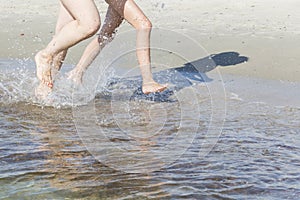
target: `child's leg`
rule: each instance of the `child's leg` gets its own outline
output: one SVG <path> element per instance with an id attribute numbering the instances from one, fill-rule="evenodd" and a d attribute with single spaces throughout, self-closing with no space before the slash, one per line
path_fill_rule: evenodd
<path id="1" fill-rule="evenodd" d="M 56 34 L 58 34 L 61 29 L 67 24 L 74 20 L 74 19 L 70 14 L 65 8 L 65 7 L 61 4 L 60 10 L 56 26 L 55 33 Z M 59 53 L 53 58 L 53 65 L 54 69 L 52 69 L 52 76 L 53 76 L 60 70 L 67 53 L 67 49 L 63 50 Z"/>
<path id="2" fill-rule="evenodd" d="M 143 85 L 142 89 L 145 94 L 162 91 L 167 88 L 165 85 L 161 85 L 154 81 L 152 75 L 151 69 L 150 54 L 150 36 L 152 25 L 150 21 L 136 4 L 133 0 L 105 0 L 111 6 L 122 16 L 137 30 L 137 55 L 143 80 Z"/>
<path id="3" fill-rule="evenodd" d="M 109 5 L 106 15 L 104 23 L 100 31 L 99 35 L 100 36 L 93 39 L 86 48 L 79 62 L 76 66 L 69 74 L 69 78 L 73 80 L 74 82 L 78 84 L 82 82 L 83 73 L 89 66 L 94 60 L 96 57 L 105 46 L 105 45 L 113 39 L 113 34 L 116 28 L 120 25 L 123 20 L 123 17 L 122 17 L 110 6 Z"/>
<path id="4" fill-rule="evenodd" d="M 62 4 L 74 19 L 74 20 L 65 25 L 53 38 L 44 50 L 38 52 L 35 58 L 37 66 L 37 74 L 42 83 L 46 83 L 51 89 L 53 86 L 51 72 L 51 67 L 53 63 L 53 58 L 60 52 L 64 50 L 93 35 L 99 29 L 100 23 L 100 19 L 98 11 L 96 6 L 93 0 L 75 0 L 77 1 L 69 0 L 61 0 Z"/>

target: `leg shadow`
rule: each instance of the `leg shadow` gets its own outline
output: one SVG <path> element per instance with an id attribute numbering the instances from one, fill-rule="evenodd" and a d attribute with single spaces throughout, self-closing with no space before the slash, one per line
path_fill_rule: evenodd
<path id="1" fill-rule="evenodd" d="M 165 83 L 169 83 L 173 85 L 164 91 L 159 93 L 153 93 L 147 95 L 143 94 L 141 86 L 142 85 L 142 81 L 140 77 L 133 77 L 129 79 L 127 78 L 115 80 L 109 83 L 108 88 L 113 88 L 116 84 L 120 84 L 128 89 L 137 88 L 133 93 L 130 99 L 133 100 L 138 100 L 140 99 L 153 101 L 158 102 L 171 102 L 175 101 L 169 98 L 174 94 L 174 92 L 198 83 L 210 82 L 214 79 L 209 78 L 206 73 L 211 71 L 218 67 L 227 67 L 240 64 L 248 61 L 250 59 L 244 56 L 240 56 L 240 54 L 236 52 L 224 52 L 217 54 L 213 54 L 209 56 L 187 63 L 182 66 L 165 70 L 160 71 L 153 74 L 155 78 L 158 82 Z"/>

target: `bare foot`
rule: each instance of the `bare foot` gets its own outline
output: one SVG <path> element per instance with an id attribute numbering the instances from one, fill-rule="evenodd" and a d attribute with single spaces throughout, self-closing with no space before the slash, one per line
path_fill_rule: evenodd
<path id="1" fill-rule="evenodd" d="M 68 79 L 73 81 L 74 83 L 78 85 L 82 84 L 83 72 L 76 69 L 71 70 L 68 74 Z"/>
<path id="2" fill-rule="evenodd" d="M 156 92 L 160 92 L 164 91 L 167 87 L 167 85 L 162 85 L 158 83 L 153 81 L 153 82 L 144 83 L 142 87 L 142 90 L 144 94 L 154 93 Z"/>
<path id="3" fill-rule="evenodd" d="M 41 51 L 36 54 L 35 59 L 37 72 L 37 76 L 38 78 L 41 82 L 42 83 L 46 85 L 50 88 L 54 87 L 53 86 L 52 78 L 51 73 L 51 58 L 48 57 L 50 56 L 47 56 Z"/>

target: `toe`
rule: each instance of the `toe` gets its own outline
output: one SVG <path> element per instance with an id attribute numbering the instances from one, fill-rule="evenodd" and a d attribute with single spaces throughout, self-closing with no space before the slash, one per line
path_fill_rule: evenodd
<path id="1" fill-rule="evenodd" d="M 47 85 L 49 88 L 53 88 L 53 83 L 49 82 L 48 81 Z"/>

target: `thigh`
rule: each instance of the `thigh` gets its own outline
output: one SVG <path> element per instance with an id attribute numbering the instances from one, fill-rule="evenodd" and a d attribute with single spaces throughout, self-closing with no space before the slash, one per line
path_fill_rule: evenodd
<path id="1" fill-rule="evenodd" d="M 109 6 L 106 15 L 105 20 L 100 32 L 100 36 L 102 35 L 106 35 L 111 36 L 111 35 L 115 30 L 121 24 L 123 20 L 123 17 L 111 6 Z"/>
<path id="2" fill-rule="evenodd" d="M 71 16 L 71 15 L 65 8 L 61 3 L 60 5 L 60 9 L 57 22 L 56 27 L 56 33 L 60 31 L 63 27 L 64 26 L 73 20 L 75 19 Z"/>
<path id="3" fill-rule="evenodd" d="M 75 20 L 77 20 L 82 23 L 91 23 L 100 21 L 100 18 L 98 10 L 93 0 L 75 0 L 77 1 L 71 0 L 60 0 L 65 9 L 66 9 Z"/>
<path id="4" fill-rule="evenodd" d="M 143 12 L 136 3 L 132 0 L 106 0 L 107 3 L 112 7 L 123 17 L 132 25 L 135 27 L 143 26 L 145 23 L 150 24 L 150 20 L 147 18 Z"/>

